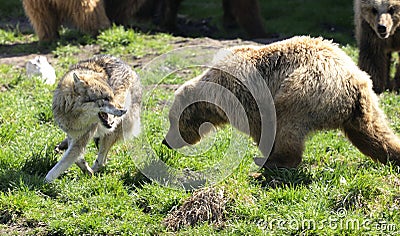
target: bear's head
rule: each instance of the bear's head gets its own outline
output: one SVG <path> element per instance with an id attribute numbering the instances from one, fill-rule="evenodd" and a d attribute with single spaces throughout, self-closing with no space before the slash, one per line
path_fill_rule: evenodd
<path id="1" fill-rule="evenodd" d="M 216 105 L 203 99 L 198 98 L 200 92 L 206 88 L 196 83 L 191 83 L 194 81 L 190 81 L 182 86 L 175 92 L 175 98 L 169 112 L 169 117 L 170 127 L 162 143 L 168 147 L 175 149 L 198 143 L 204 135 L 217 127 L 227 123 L 227 119 L 225 113 Z"/>
<path id="2" fill-rule="evenodd" d="M 376 33 L 379 38 L 384 39 L 389 37 L 395 33 L 397 29 L 400 24 L 400 0 L 361 0 L 361 15 L 363 18 L 371 27 Z"/>

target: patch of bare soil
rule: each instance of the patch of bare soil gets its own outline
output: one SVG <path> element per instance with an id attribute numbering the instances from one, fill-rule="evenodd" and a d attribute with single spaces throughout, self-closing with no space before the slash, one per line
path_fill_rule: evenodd
<path id="1" fill-rule="evenodd" d="M 35 221 L 23 219 L 20 212 L 16 211 L 2 210 L 0 213 L 0 235 L 47 235 L 46 224 L 42 222 Z"/>
<path id="2" fill-rule="evenodd" d="M 261 43 L 269 43 L 274 41 L 277 39 L 266 39 L 255 41 L 246 41 L 241 39 L 227 40 L 219 40 L 208 38 L 181 38 L 179 37 L 174 40 L 170 42 L 174 49 L 179 48 L 190 46 L 204 45 L 215 47 L 228 47 L 238 45 L 255 45 Z M 42 56 L 46 56 L 50 64 L 55 64 L 58 59 L 53 54 L 49 53 L 16 54 L 5 53 L 0 50 L 0 64 L 4 64 L 13 65 L 18 68 L 22 68 L 25 67 L 26 62 L 40 55 Z M 139 68 L 145 65 L 153 59 L 159 55 L 152 53 L 150 53 L 139 58 L 131 56 L 124 56 L 123 60 L 135 68 Z M 85 59 L 101 52 L 99 45 L 85 45 L 80 48 L 80 52 L 75 56 L 80 59 Z"/>
<path id="3" fill-rule="evenodd" d="M 34 53 L 30 54 L 0 54 L 0 64 L 4 64 L 13 65 L 18 68 L 23 68 L 28 61 L 36 57 L 37 56 L 46 56 L 50 64 L 55 64 L 58 60 L 53 54 L 49 53 Z M 100 47 L 97 45 L 86 45 L 80 47 L 80 53 L 75 56 L 80 59 L 84 59 L 96 54 L 100 53 Z"/>
<path id="4" fill-rule="evenodd" d="M 228 47 L 237 45 L 252 44 L 266 44 L 278 40 L 278 38 L 263 39 L 259 39 L 252 41 L 248 41 L 240 39 L 235 39 L 223 40 L 208 38 L 213 36 L 218 30 L 215 26 L 211 26 L 210 19 L 197 20 L 197 21 L 188 19 L 183 17 L 179 17 L 177 31 L 173 34 L 178 36 L 170 42 L 174 49 L 189 46 L 198 46 L 196 45 L 219 47 Z M 50 64 L 56 63 L 58 59 L 51 54 L 51 49 L 44 50 L 39 48 L 38 42 L 33 42 L 35 43 L 8 45 L 0 45 L 0 64 L 6 64 L 13 65 L 18 68 L 24 67 L 27 61 L 39 55 L 46 56 Z M 0 21 L 0 28 L 5 29 L 17 29 L 23 33 L 31 33 L 34 31 L 25 17 L 20 19 L 10 19 L 8 22 Z M 150 53 L 139 58 L 131 56 L 125 56 L 122 59 L 135 68 L 140 68 L 157 56 L 159 56 L 153 53 Z M 75 56 L 80 59 L 85 59 L 101 52 L 99 45 L 86 45 L 81 47 L 80 53 Z M 190 38 L 194 35 L 202 35 L 202 37 Z M 18 50 L 18 54 L 14 52 Z M 31 53 L 28 51 L 34 51 Z"/>
<path id="5" fill-rule="evenodd" d="M 0 225 L 0 235 L 38 235 L 36 236 L 44 235 L 48 235 L 48 233 L 46 229 L 46 225 L 43 223 L 41 223 L 34 225 L 29 226 L 24 223 L 20 222 L 22 223 L 15 223 L 7 225 Z"/>

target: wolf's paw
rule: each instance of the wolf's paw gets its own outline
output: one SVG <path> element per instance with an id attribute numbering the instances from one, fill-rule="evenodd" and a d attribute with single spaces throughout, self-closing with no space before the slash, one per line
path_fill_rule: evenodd
<path id="1" fill-rule="evenodd" d="M 95 173 L 94 172 L 92 169 L 84 159 L 80 159 L 82 160 L 78 160 L 76 163 L 83 172 L 84 173 L 90 176 L 91 176 Z"/>
<path id="2" fill-rule="evenodd" d="M 91 168 L 93 171 L 93 173 L 97 173 L 103 170 L 105 166 L 104 165 L 100 165 L 96 162 L 98 161 L 96 161 Z"/>

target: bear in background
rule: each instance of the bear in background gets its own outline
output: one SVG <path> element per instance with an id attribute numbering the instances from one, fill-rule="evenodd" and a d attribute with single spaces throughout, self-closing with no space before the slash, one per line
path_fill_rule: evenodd
<path id="1" fill-rule="evenodd" d="M 127 26 L 132 26 L 134 22 L 143 21 L 152 21 L 157 24 L 160 28 L 172 32 L 176 31 L 177 17 L 180 4 L 183 0 L 122 0 L 118 1 L 108 0 L 70 0 L 66 1 L 58 0 L 23 0 L 23 7 L 40 41 L 51 42 L 59 37 L 58 30 L 62 24 L 70 24 L 85 33 L 96 35 L 99 31 L 110 27 L 112 23 Z M 229 28 L 237 24 L 243 28 L 251 38 L 265 38 L 267 35 L 263 27 L 262 20 L 259 10 L 258 0 L 223 0 L 224 18 L 224 26 Z"/>
<path id="2" fill-rule="evenodd" d="M 207 131 L 203 124 L 210 123 L 217 128 L 229 122 L 237 129 L 250 135 L 257 144 L 266 159 L 255 158 L 256 164 L 271 167 L 294 168 L 301 162 L 306 136 L 318 130 L 341 129 L 352 143 L 364 154 L 383 163 L 391 162 L 400 166 L 400 140 L 391 129 L 378 103 L 378 98 L 372 89 L 372 85 L 369 75 L 358 68 L 351 58 L 336 45 L 329 41 L 318 38 L 303 37 L 297 37 L 263 46 L 240 46 L 229 49 L 225 56 L 220 56 L 214 65 L 202 74 L 182 85 L 175 93 L 175 99 L 169 111 L 170 127 L 162 143 L 168 147 L 177 148 L 197 143 Z M 276 134 L 271 154 L 266 146 L 266 137 L 273 137 L 273 133 L 263 133 L 263 108 L 256 103 L 258 94 L 266 94 L 268 89 L 271 93 L 276 112 Z M 230 91 L 234 99 L 222 94 L 218 87 L 222 87 Z M 238 107 L 244 107 L 246 118 L 237 116 Z M 239 106 L 234 100 L 240 101 Z M 248 131 L 242 128 L 248 126 Z"/>
<path id="3" fill-rule="evenodd" d="M 106 12 L 111 21 L 119 24 L 127 26 L 131 24 L 133 20 L 137 21 L 144 20 L 152 20 L 163 29 L 173 32 L 176 30 L 177 24 L 177 17 L 180 5 L 183 0 L 123 0 L 119 1 L 105 0 Z M 223 18 L 223 23 L 225 28 L 230 28 L 239 25 L 247 34 L 250 38 L 264 38 L 268 36 L 264 29 L 258 0 L 222 0 L 222 4 L 224 13 Z"/>
<path id="4" fill-rule="evenodd" d="M 62 23 L 70 23 L 76 27 L 81 31 L 95 36 L 100 30 L 110 27 L 111 24 L 109 19 L 106 14 L 103 1 L 101 0 L 27 0 L 23 0 L 23 6 L 26 14 L 29 18 L 32 25 L 40 41 L 51 42 L 59 37 L 58 31 Z"/>
<path id="5" fill-rule="evenodd" d="M 373 84 L 373 88 L 375 92 L 380 93 L 388 89 L 400 90 L 400 67 L 397 66 L 393 84 L 390 79 L 390 65 L 392 57 L 392 52 L 396 52 L 400 50 L 400 31 L 397 30 L 400 24 L 400 1 L 396 0 L 354 0 L 354 13 L 355 35 L 359 49 L 359 59 L 358 64 L 360 68 L 370 74 Z"/>
<path id="6" fill-rule="evenodd" d="M 158 25 L 162 28 L 171 31 L 175 30 L 177 13 L 180 4 L 182 0 L 123 0 L 117 1 L 109 0 L 105 0 L 105 6 L 107 15 L 113 23 L 126 26 L 130 26 L 136 21 L 151 21 Z"/>
<path id="7" fill-rule="evenodd" d="M 223 7 L 224 11 L 223 20 L 224 27 L 227 28 L 234 26 L 236 22 L 246 33 L 249 37 L 254 38 L 266 38 L 267 34 L 264 28 L 262 17 L 260 13 L 260 9 L 258 0 L 223 0 Z"/>

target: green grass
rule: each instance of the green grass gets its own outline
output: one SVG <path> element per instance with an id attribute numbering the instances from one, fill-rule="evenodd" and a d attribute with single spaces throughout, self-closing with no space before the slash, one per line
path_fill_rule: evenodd
<path id="1" fill-rule="evenodd" d="M 235 160 L 227 148 L 235 131 L 228 127 L 212 135 L 198 146 L 199 154 L 191 156 L 184 154 L 185 150 L 171 151 L 160 145 L 168 127 L 166 117 L 175 87 L 203 71 L 200 67 L 185 68 L 193 63 L 190 57 L 165 56 L 154 60 L 150 72 L 141 70 L 147 62 L 135 64 L 141 60 L 155 57 L 171 50 L 174 42 L 184 40 L 167 34 L 149 34 L 115 26 L 94 38 L 63 28 L 60 41 L 38 48 L 36 36 L 31 33 L 18 31 L 18 27 L 5 27 L 0 30 L 0 52 L 2 57 L 9 55 L 29 55 L 44 49 L 50 56 L 59 79 L 76 61 L 98 53 L 107 53 L 119 56 L 135 66 L 135 70 L 141 75 L 145 89 L 143 118 L 144 128 L 140 138 L 114 146 L 109 155 L 110 159 L 106 169 L 92 178 L 85 176 L 75 165 L 51 184 L 44 184 L 43 178 L 61 156 L 53 151 L 54 146 L 64 139 L 65 135 L 54 123 L 51 109 L 52 93 L 56 85 L 44 85 L 39 78 L 28 78 L 23 67 L 7 64 L 0 64 L 0 235 L 15 235 L 216 235 L 397 235 L 400 228 L 400 171 L 397 167 L 380 165 L 363 155 L 338 131 L 318 132 L 307 140 L 303 163 L 296 169 L 267 171 L 265 177 L 256 180 L 248 175 L 254 168 L 251 158 L 261 155 L 246 136 L 240 136 L 240 146 L 245 150 L 239 163 L 227 173 L 211 168 L 217 163 L 229 167 Z M 356 61 L 358 54 L 352 35 L 352 1 L 272 0 L 261 3 L 266 27 L 269 32 L 287 36 L 302 34 L 332 38 Z M 148 180 L 140 171 L 153 174 L 149 164 L 156 166 L 159 162 L 152 160 L 149 149 L 181 175 L 185 169 L 192 173 L 203 171 L 213 175 L 226 177 L 213 179 L 217 182 L 216 186 L 225 190 L 227 201 L 224 223 L 221 227 L 206 222 L 174 232 L 166 228 L 162 222 L 169 212 L 184 202 L 193 193 L 184 190 L 165 187 Z M 215 16 L 212 21 L 217 27 L 221 27 L 221 0 L 202 1 L 184 0 L 181 12 L 197 19 Z M 381 97 L 381 105 L 390 120 L 391 127 L 400 135 L 400 97 L 392 93 L 384 93 Z M 23 17 L 20 1 L 1 1 L 0 19 Z M 96 146 L 91 142 L 85 156 L 89 162 L 95 161 Z M 222 30 L 217 34 L 228 37 L 242 31 L 226 32 Z M 200 184 L 211 185 L 202 179 L 194 176 Z M 156 169 L 158 175 L 168 177 L 168 173 L 160 173 L 162 169 Z"/>

